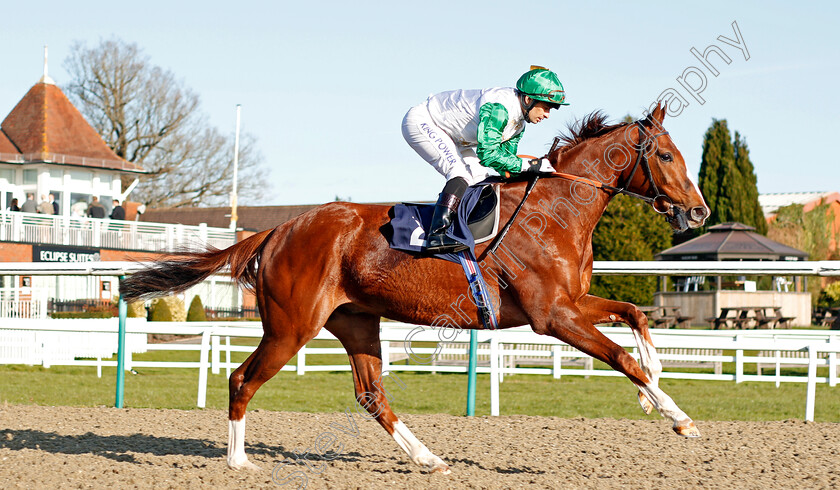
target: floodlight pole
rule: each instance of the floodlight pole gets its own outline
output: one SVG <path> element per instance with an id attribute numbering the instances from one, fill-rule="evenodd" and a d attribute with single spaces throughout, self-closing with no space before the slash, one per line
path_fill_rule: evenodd
<path id="1" fill-rule="evenodd" d="M 238 177 L 238 166 L 239 144 L 240 130 L 241 104 L 236 104 L 236 119 L 235 140 L 234 149 L 233 172 L 233 179 L 231 197 L 231 218 L 230 227 L 232 231 L 236 231 L 238 217 L 237 212 L 237 199 Z"/>

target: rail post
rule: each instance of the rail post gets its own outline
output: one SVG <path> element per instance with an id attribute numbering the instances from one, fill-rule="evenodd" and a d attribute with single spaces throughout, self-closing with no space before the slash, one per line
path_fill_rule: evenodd
<path id="1" fill-rule="evenodd" d="M 805 421 L 814 421 L 815 402 L 815 398 L 817 371 L 817 346 L 812 344 L 807 347 L 808 357 L 808 372 L 807 379 L 806 402 L 806 406 Z"/>
<path id="2" fill-rule="evenodd" d="M 119 317 L 118 324 L 118 344 L 117 367 L 116 391 L 115 408 L 123 408 L 124 395 L 125 342 L 126 330 L 127 305 L 121 294 L 118 303 L 118 313 Z M 124 280 L 125 275 L 119 277 L 120 282 Z"/>
<path id="3" fill-rule="evenodd" d="M 477 330 L 470 330 L 470 345 L 468 371 L 468 386 L 467 401 L 466 416 L 474 416 L 475 412 L 476 382 L 477 356 Z"/>

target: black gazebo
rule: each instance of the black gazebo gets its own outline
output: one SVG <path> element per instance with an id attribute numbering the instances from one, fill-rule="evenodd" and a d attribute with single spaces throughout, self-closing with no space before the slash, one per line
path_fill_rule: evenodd
<path id="1" fill-rule="evenodd" d="M 783 306 L 790 316 L 798 317 L 796 324 L 810 324 L 810 297 L 806 292 L 806 283 L 798 278 L 794 281 L 794 292 L 787 289 L 792 282 L 783 277 L 773 278 L 773 287 L 769 290 L 757 291 L 756 282 L 741 276 L 735 280 L 724 281 L 717 275 L 714 289 L 702 291 L 699 286 L 705 283 L 705 277 L 685 277 L 675 278 L 675 292 L 668 292 L 666 286 L 667 282 L 663 276 L 661 292 L 656 293 L 655 301 L 657 305 L 679 306 L 696 317 L 717 315 L 721 308 L 735 304 L 749 306 L 753 303 L 771 306 Z M 738 222 L 729 222 L 710 227 L 707 233 L 656 254 L 654 259 L 665 261 L 802 261 L 808 258 L 807 253 L 772 240 L 755 232 L 755 228 Z"/>
<path id="2" fill-rule="evenodd" d="M 775 261 L 779 260 L 796 261 L 806 260 L 808 256 L 806 252 L 781 244 L 755 232 L 755 228 L 738 222 L 729 222 L 710 227 L 708 233 L 663 251 L 656 255 L 656 260 L 770 260 Z"/>

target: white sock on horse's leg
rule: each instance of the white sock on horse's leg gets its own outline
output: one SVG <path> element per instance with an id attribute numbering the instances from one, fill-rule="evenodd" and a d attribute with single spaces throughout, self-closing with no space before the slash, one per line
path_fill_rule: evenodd
<path id="1" fill-rule="evenodd" d="M 240 420 L 229 420 L 229 435 L 227 457 L 227 463 L 230 468 L 236 470 L 242 469 L 259 470 L 261 469 L 249 461 L 245 452 L 244 446 L 245 428 L 245 416 Z"/>
<path id="2" fill-rule="evenodd" d="M 654 347 L 643 337 L 639 331 L 633 329 L 632 331 L 638 347 L 640 359 L 640 366 L 645 374 L 649 377 L 650 381 L 653 386 L 658 386 L 659 378 L 662 371 L 662 366 Z"/>
<path id="3" fill-rule="evenodd" d="M 640 393 L 644 394 L 662 416 L 672 421 L 674 431 L 681 435 L 688 437 L 699 437 L 700 433 L 690 417 L 681 410 L 671 398 L 658 387 L 648 384 L 640 388 Z"/>
<path id="4" fill-rule="evenodd" d="M 411 460 L 417 464 L 424 467 L 433 472 L 441 472 L 448 475 L 450 472 L 448 465 L 430 451 L 423 443 L 418 440 L 402 421 L 398 419 L 394 426 L 394 431 L 392 435 L 397 443 L 408 455 Z"/>

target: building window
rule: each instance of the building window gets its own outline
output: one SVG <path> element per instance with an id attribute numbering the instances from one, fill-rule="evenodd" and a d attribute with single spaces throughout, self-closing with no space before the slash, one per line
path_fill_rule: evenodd
<path id="1" fill-rule="evenodd" d="M 23 173 L 23 185 L 37 185 L 38 170 L 34 169 L 25 169 Z"/>
<path id="2" fill-rule="evenodd" d="M 50 169 L 50 187 L 55 188 L 59 188 L 63 187 L 64 180 L 63 174 L 63 170 L 59 169 Z"/>
<path id="3" fill-rule="evenodd" d="M 92 173 L 83 171 L 74 170 L 70 172 L 71 178 L 74 184 L 79 183 L 83 183 L 87 184 L 86 188 L 90 188 L 92 184 Z"/>
<path id="4" fill-rule="evenodd" d="M 12 185 L 15 183 L 15 173 L 14 169 L 0 169 L 0 181 L 5 180 L 7 184 Z"/>
<path id="5" fill-rule="evenodd" d="M 112 211 L 113 207 L 113 197 L 108 195 L 101 195 L 99 199 L 104 208 L 106 213 L 106 217 L 109 217 Z"/>

